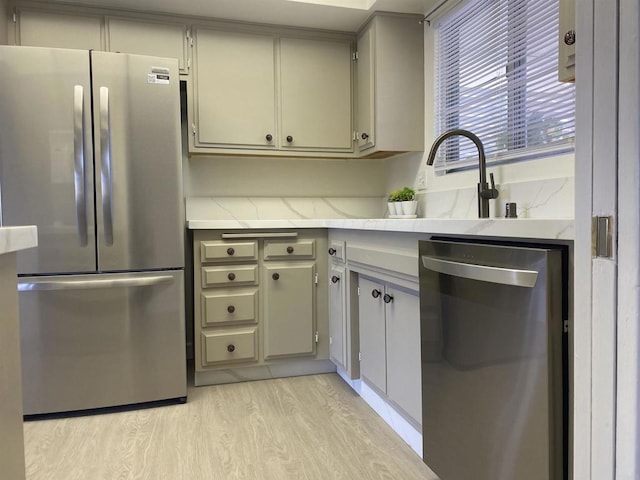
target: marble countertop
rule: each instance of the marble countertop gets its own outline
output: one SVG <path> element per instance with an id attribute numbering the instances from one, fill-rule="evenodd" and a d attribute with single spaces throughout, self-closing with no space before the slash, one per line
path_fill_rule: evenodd
<path id="1" fill-rule="evenodd" d="M 21 226 L 17 227 L 0 227 L 0 254 L 8 253 L 38 246 L 37 230 L 37 226 Z"/>
<path id="2" fill-rule="evenodd" d="M 407 232 L 444 235 L 465 235 L 512 238 L 574 240 L 574 219 L 506 219 L 502 218 L 488 219 L 448 219 L 428 218 L 406 219 L 270 219 L 263 220 L 257 219 L 243 220 L 239 219 L 209 220 L 200 218 L 187 221 L 187 228 L 192 229 L 259 229 L 304 228 L 325 228 L 378 231 Z"/>

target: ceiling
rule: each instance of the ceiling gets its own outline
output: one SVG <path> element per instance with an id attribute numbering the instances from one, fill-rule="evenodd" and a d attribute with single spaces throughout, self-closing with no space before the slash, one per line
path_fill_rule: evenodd
<path id="1" fill-rule="evenodd" d="M 179 0 L 48 0 L 48 3 L 77 4 L 142 12 L 163 13 L 273 24 L 355 32 L 374 11 L 382 11 L 425 14 L 438 0 Z"/>

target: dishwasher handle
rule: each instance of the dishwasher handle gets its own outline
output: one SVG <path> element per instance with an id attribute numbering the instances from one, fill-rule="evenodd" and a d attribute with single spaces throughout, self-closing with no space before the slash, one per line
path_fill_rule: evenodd
<path id="1" fill-rule="evenodd" d="M 479 265 L 453 261 L 422 255 L 422 265 L 427 269 L 435 272 L 458 277 L 487 282 L 515 286 L 531 288 L 535 286 L 538 275 L 537 271 Z"/>

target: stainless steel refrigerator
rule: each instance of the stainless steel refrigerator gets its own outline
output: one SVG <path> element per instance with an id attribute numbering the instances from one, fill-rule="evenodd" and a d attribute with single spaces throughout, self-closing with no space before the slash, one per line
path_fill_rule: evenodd
<path id="1" fill-rule="evenodd" d="M 179 78 L 177 60 L 102 52 L 28 47 L 0 46 L 0 225 L 38 225 L 39 247 L 18 253 L 20 323 L 25 415 L 65 412 L 171 399 L 186 400 L 186 371 L 183 276 L 184 264 L 184 229 L 181 160 Z"/>

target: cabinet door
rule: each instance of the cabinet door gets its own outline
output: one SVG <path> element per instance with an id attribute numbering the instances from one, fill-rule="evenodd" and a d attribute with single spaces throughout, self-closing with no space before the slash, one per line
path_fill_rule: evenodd
<path id="1" fill-rule="evenodd" d="M 374 70 L 375 65 L 374 50 L 374 46 L 375 24 L 371 24 L 361 35 L 358 39 L 357 84 L 357 119 L 356 126 L 358 147 L 361 152 L 374 146 L 375 142 L 375 121 L 374 123 L 375 109 L 374 83 L 375 79 Z"/>
<path id="2" fill-rule="evenodd" d="M 351 43 L 321 40 L 280 38 L 281 110 L 281 123 L 280 140 L 283 148 L 296 150 L 313 149 L 344 151 L 352 151 L 351 84 Z"/>
<path id="3" fill-rule="evenodd" d="M 387 365 L 387 396 L 420 424 L 422 423 L 421 376 L 420 323 L 419 298 L 417 293 L 394 287 L 388 286 L 383 301 L 389 301 L 385 304 L 386 314 Z"/>
<path id="4" fill-rule="evenodd" d="M 315 353 L 315 285 L 314 280 L 315 264 L 311 262 L 298 262 L 294 263 L 283 263 L 265 264 L 263 268 L 264 304 L 264 359 L 282 356 L 295 355 L 309 355 Z"/>
<path id="5" fill-rule="evenodd" d="M 347 343 L 346 301 L 345 272 L 345 268 L 340 266 L 333 265 L 330 269 L 329 274 L 329 323 L 330 345 L 330 357 L 333 362 L 347 370 L 347 353 L 346 349 Z"/>
<path id="6" fill-rule="evenodd" d="M 108 51 L 154 56 L 159 57 L 174 58 L 178 60 L 180 73 L 188 73 L 186 57 L 186 45 L 187 27 L 183 24 L 167 24 L 136 21 L 114 18 L 107 18 L 107 29 Z"/>
<path id="7" fill-rule="evenodd" d="M 194 121 L 196 125 L 195 146 L 219 146 L 233 148 L 273 148 L 275 144 L 275 115 L 274 38 L 269 35 L 254 34 L 198 29 L 195 33 L 195 57 L 194 72 L 195 76 Z"/>
<path id="8" fill-rule="evenodd" d="M 375 282 L 361 276 L 359 276 L 359 329 L 361 361 L 360 366 L 361 376 L 366 380 L 374 385 L 382 392 L 387 391 L 386 378 L 387 374 L 386 370 L 385 307 L 383 302 L 384 288 L 383 284 Z"/>
<path id="9" fill-rule="evenodd" d="M 90 50 L 103 50 L 102 33 L 102 18 L 97 16 L 73 16 L 60 13 L 38 12 L 27 10 L 19 10 L 18 34 L 16 40 L 19 45 Z"/>

